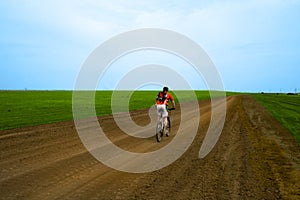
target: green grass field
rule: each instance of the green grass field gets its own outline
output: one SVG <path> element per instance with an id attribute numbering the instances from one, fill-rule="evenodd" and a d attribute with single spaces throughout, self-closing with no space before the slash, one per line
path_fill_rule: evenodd
<path id="1" fill-rule="evenodd" d="M 64 121 L 73 119 L 72 110 L 72 91 L 0 91 L 0 130 L 24 127 Z M 118 96 L 121 97 L 120 100 L 125 99 L 130 97 L 129 110 L 135 110 L 144 108 L 148 108 L 154 104 L 155 98 L 158 92 L 156 91 L 136 91 L 131 95 L 131 91 L 118 91 Z M 97 91 L 95 97 L 95 108 L 98 116 L 111 114 L 111 101 L 112 91 Z M 181 96 L 181 101 L 188 101 L 192 100 L 188 92 L 184 91 L 176 91 L 176 94 Z M 194 91 L 199 100 L 210 98 L 208 91 Z M 122 111 L 124 104 L 120 104 L 118 111 Z M 236 93 L 229 93 L 226 95 L 231 95 Z M 174 100 L 177 101 L 176 95 Z"/>
<path id="2" fill-rule="evenodd" d="M 289 131 L 293 136 L 297 142 L 300 147 L 300 95 L 272 94 L 253 94 L 253 97 L 263 105 L 285 128 L 289 130 Z"/>
<path id="3" fill-rule="evenodd" d="M 71 120 L 73 119 L 72 110 L 72 91 L 0 91 L 0 130 L 10 129 L 64 121 Z M 283 126 L 289 130 L 299 144 L 300 144 L 300 125 L 299 121 L 300 117 L 300 95 L 291 96 L 287 95 L 265 94 L 252 94 L 254 98 L 267 108 L 270 112 Z M 158 92 L 156 91 L 135 91 L 132 95 L 130 91 L 117 91 L 118 98 L 120 102 L 117 111 L 124 111 L 124 99 L 130 98 L 129 103 L 129 110 L 135 110 L 148 108 L 154 104 L 155 98 Z M 97 116 L 108 115 L 112 113 L 111 106 L 111 97 L 114 91 L 97 91 L 95 97 L 95 107 Z M 181 97 L 180 101 L 192 101 L 191 96 L 189 92 L 185 91 L 176 91 L 177 96 Z M 195 91 L 198 100 L 209 99 L 210 97 L 208 91 Z M 235 93 L 228 92 L 226 96 L 237 94 Z M 176 103 L 178 101 L 176 95 L 174 95 Z"/>
<path id="4" fill-rule="evenodd" d="M 7 129 L 16 128 L 35 125 L 62 121 L 72 119 L 72 92 L 62 91 L 0 91 L 0 130 Z"/>

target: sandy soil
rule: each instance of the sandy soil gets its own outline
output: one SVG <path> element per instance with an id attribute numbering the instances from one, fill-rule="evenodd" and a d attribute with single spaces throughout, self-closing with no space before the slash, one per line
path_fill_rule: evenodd
<path id="1" fill-rule="evenodd" d="M 205 136 L 210 120 L 210 101 L 200 101 L 201 117 L 197 136 L 191 146 L 177 161 L 162 169 L 151 173 L 137 174 L 121 172 L 110 168 L 97 161 L 83 146 L 78 136 L 73 122 L 65 122 L 4 131 L 0 131 L 0 199 L 300 199 L 300 149 L 289 133 L 259 104 L 251 96 L 235 96 L 227 98 L 227 111 L 226 122 L 221 137 L 212 151 L 203 159 L 198 158 L 199 149 Z M 172 113 L 172 137 L 164 138 L 162 143 L 157 143 L 154 137 L 143 139 L 139 139 L 127 136 L 119 130 L 111 116 L 100 117 L 99 120 L 108 137 L 116 144 L 122 148 L 135 152 L 141 152 L 152 151 L 160 148 L 172 140 L 178 129 L 180 118 L 180 108 Z M 146 125 L 150 121 L 147 110 L 142 110 L 131 113 L 133 119 L 140 125 Z M 183 123 L 196 123 L 191 120 Z"/>

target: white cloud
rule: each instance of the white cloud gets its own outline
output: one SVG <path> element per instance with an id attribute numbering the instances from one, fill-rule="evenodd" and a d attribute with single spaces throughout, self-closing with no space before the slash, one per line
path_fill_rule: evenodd
<path id="1" fill-rule="evenodd" d="M 91 50 L 104 41 L 122 32 L 138 28 L 150 27 L 171 29 L 186 35 L 200 44 L 206 50 L 213 60 L 222 71 L 237 69 L 241 72 L 241 68 L 250 61 L 255 67 L 248 69 L 249 73 L 257 73 L 268 58 L 268 64 L 272 65 L 281 51 L 280 46 L 286 44 L 284 52 L 286 58 L 295 52 L 292 57 L 296 57 L 299 48 L 299 13 L 294 10 L 299 8 L 300 1 L 294 0 L 271 0 L 261 1 L 257 0 L 241 1 L 232 0 L 222 1 L 161 1 L 157 0 L 151 1 L 142 1 L 138 0 L 128 1 L 113 0 L 107 1 L 90 0 L 86 1 L 64 1 L 55 0 L 51 1 L 18 1 L 0 2 L 2 10 L 7 9 L 8 17 L 13 23 L 17 21 L 15 30 L 10 31 L 14 34 L 7 34 L 2 37 L 3 42 L 7 38 L 16 43 L 34 45 L 38 43 L 50 52 L 56 52 L 55 56 L 60 55 L 65 59 L 65 66 L 72 56 L 85 57 Z M 19 31 L 21 27 L 26 27 L 26 31 Z M 49 63 L 45 58 L 45 63 Z"/>
<path id="2" fill-rule="evenodd" d="M 120 31 L 124 31 L 133 28 L 148 27 L 171 28 L 181 32 L 196 36 L 212 39 L 222 42 L 227 38 L 231 37 L 235 39 L 242 37 L 241 33 L 245 34 L 249 31 L 252 35 L 254 32 L 263 33 L 259 29 L 268 24 L 277 13 L 287 5 L 296 1 L 282 1 L 278 0 L 272 1 L 214 1 L 211 3 L 196 3 L 192 1 L 177 1 L 173 2 L 149 1 L 120 1 L 116 0 L 104 1 L 88 0 L 90 1 L 34 1 L 20 2 L 13 4 L 18 6 L 17 12 L 20 11 L 22 19 L 35 23 L 63 31 L 72 32 L 79 35 L 80 37 L 85 36 L 89 39 L 94 37 L 114 35 Z"/>
<path id="3" fill-rule="evenodd" d="M 57 1 L 27 2 L 20 5 L 19 11 L 23 12 L 22 18 L 38 25 L 53 29 L 58 32 L 89 42 L 104 40 L 118 33 L 132 29 L 146 27 L 154 27 L 171 29 L 193 37 L 193 39 L 203 42 L 208 45 L 226 45 L 253 38 L 257 36 L 261 37 L 264 33 L 263 29 L 271 19 L 273 14 L 270 12 L 277 12 L 278 7 L 282 7 L 282 1 L 245 1 L 241 2 L 235 1 L 221 1 L 194 5 L 191 0 L 184 3 L 174 2 L 162 3 L 159 1 L 97 1 L 91 0 L 86 2 L 80 1 Z"/>

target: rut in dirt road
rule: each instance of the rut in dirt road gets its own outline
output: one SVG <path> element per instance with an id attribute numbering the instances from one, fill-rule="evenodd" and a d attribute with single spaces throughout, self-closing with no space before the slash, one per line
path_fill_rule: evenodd
<path id="1" fill-rule="evenodd" d="M 137 174 L 119 172 L 104 165 L 95 159 L 86 151 L 77 135 L 73 122 L 66 122 L 12 130 L 1 131 L 0 138 L 0 199 L 300 199 L 300 168 L 299 147 L 287 131 L 262 107 L 250 96 L 234 96 L 227 98 L 227 113 L 225 125 L 218 142 L 211 152 L 203 159 L 198 158 L 199 151 L 210 121 L 210 101 L 203 101 L 199 102 L 201 113 L 200 122 L 190 121 L 183 123 L 199 123 L 199 128 L 196 138 L 190 147 L 180 158 L 170 165 L 160 170 L 151 173 Z M 135 152 L 142 152 L 153 151 L 162 147 L 172 140 L 174 135 L 169 138 L 164 138 L 162 144 L 156 143 L 155 138 L 138 139 L 124 135 L 114 122 L 112 116 L 99 117 L 100 124 L 107 132 L 107 136 L 119 146 L 125 149 Z M 136 123 L 146 125 L 149 121 L 147 110 L 133 112 L 132 116 Z M 172 131 L 177 132 L 180 120 L 180 111 L 172 113 Z M 188 106 L 188 104 L 181 104 L 181 106 Z"/>

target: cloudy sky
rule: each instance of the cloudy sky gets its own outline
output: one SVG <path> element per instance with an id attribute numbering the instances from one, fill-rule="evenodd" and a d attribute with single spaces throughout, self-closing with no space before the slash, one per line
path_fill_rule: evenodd
<path id="1" fill-rule="evenodd" d="M 284 92 L 300 90 L 300 22 L 300 0 L 238 1 L 232 0 L 216 1 L 160 1 L 156 0 L 146 1 L 133 0 L 123 1 L 112 0 L 108 1 L 75 1 L 55 1 L 24 1 L 2 0 L 0 4 L 0 62 L 1 66 L 0 83 L 0 89 L 73 89 L 77 77 L 84 62 L 95 48 L 112 37 L 124 32 L 141 28 L 157 28 L 175 31 L 188 37 L 200 45 L 206 52 L 215 65 L 223 81 L 225 89 L 230 91 L 277 92 Z M 189 80 L 193 89 L 207 89 L 201 78 L 189 77 L 190 71 L 182 72 L 179 65 L 185 65 L 185 63 L 165 53 L 145 51 L 136 53 L 123 58 L 116 62 L 106 73 L 103 79 L 106 84 L 99 83 L 98 89 L 113 89 L 122 74 L 115 73 L 121 69 L 126 74 L 126 68 L 151 63 L 169 65 Z"/>

